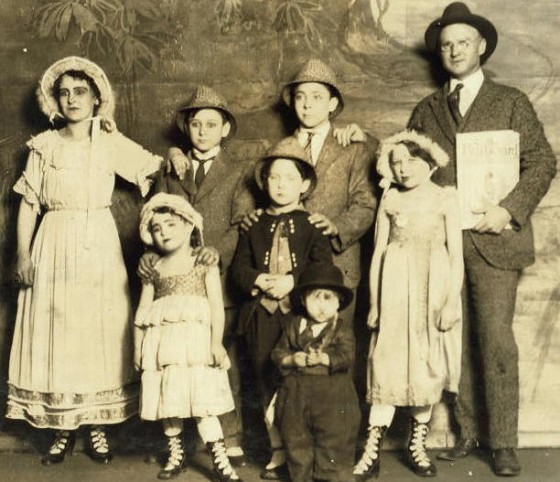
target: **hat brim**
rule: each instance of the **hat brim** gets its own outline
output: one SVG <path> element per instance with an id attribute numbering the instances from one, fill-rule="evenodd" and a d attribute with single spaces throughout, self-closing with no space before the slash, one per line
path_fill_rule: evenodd
<path id="1" fill-rule="evenodd" d="M 425 41 L 426 45 L 431 52 L 437 52 L 440 34 L 442 29 L 450 25 L 462 23 L 469 25 L 475 28 L 486 41 L 486 51 L 480 56 L 482 64 L 493 54 L 497 45 L 498 37 L 497 31 L 493 24 L 484 17 L 473 14 L 469 15 L 458 15 L 445 18 L 440 18 L 432 22 L 428 27 L 425 33 Z"/>
<path id="2" fill-rule="evenodd" d="M 340 296 L 340 302 L 339 311 L 343 310 L 348 306 L 349 306 L 353 299 L 353 293 L 351 289 L 343 285 L 333 284 L 328 282 L 324 283 L 316 282 L 318 283 L 311 283 L 307 285 L 299 285 L 294 288 L 290 294 L 290 298 L 292 309 L 295 313 L 303 313 L 305 310 L 302 301 L 302 296 L 308 291 L 315 289 L 326 289 L 334 291 Z"/>
<path id="3" fill-rule="evenodd" d="M 292 89 L 296 86 L 300 84 L 305 83 L 315 82 L 326 86 L 332 89 L 336 96 L 338 100 L 338 104 L 333 112 L 330 117 L 334 118 L 340 114 L 344 108 L 344 103 L 342 95 L 338 87 L 331 83 L 326 82 L 318 80 L 305 80 L 303 81 L 300 80 L 296 81 L 292 81 L 286 84 L 283 89 L 281 97 L 283 101 L 287 106 L 292 107 L 291 94 Z"/>
<path id="4" fill-rule="evenodd" d="M 235 118 L 231 112 L 226 109 L 212 105 L 203 106 L 189 107 L 183 108 L 177 111 L 176 118 L 176 124 L 179 129 L 184 133 L 188 135 L 187 119 L 191 112 L 198 111 L 204 109 L 209 109 L 216 110 L 222 113 L 227 121 L 230 125 L 230 130 L 228 134 L 225 138 L 226 140 L 232 138 L 237 130 L 237 123 Z"/>
<path id="5" fill-rule="evenodd" d="M 266 192 L 266 186 L 262 177 L 262 172 L 265 167 L 276 159 L 288 159 L 297 162 L 302 166 L 306 173 L 306 178 L 310 180 L 310 185 L 306 192 L 301 195 L 301 200 L 303 201 L 309 197 L 316 187 L 317 183 L 317 176 L 314 167 L 304 160 L 299 157 L 287 155 L 278 155 L 274 156 L 267 156 L 261 159 L 255 164 L 254 173 L 255 181 L 259 189 Z"/>

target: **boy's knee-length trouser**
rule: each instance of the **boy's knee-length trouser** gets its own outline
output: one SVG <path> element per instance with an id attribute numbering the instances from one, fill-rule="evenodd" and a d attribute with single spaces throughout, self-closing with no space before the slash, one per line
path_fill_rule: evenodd
<path id="1" fill-rule="evenodd" d="M 279 392 L 277 409 L 278 423 L 285 446 L 292 482 L 309 482 L 314 479 L 342 482 L 353 480 L 352 472 L 354 463 L 356 442 L 360 416 L 357 397 L 351 376 L 347 373 L 335 375 L 291 375 L 285 378 Z"/>

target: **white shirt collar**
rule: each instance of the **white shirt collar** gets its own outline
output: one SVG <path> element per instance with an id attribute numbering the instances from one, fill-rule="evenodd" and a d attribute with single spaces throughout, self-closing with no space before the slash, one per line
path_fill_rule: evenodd
<path id="1" fill-rule="evenodd" d="M 480 67 L 478 70 L 467 77 L 463 79 L 450 78 L 449 85 L 449 92 L 453 92 L 457 84 L 461 83 L 465 86 L 461 89 L 460 98 L 459 109 L 462 115 L 464 116 L 474 101 L 480 90 L 484 81 L 484 75 L 482 70 Z"/>
<path id="2" fill-rule="evenodd" d="M 308 139 L 309 131 L 314 133 L 311 144 L 311 152 L 313 165 L 317 163 L 318 158 L 327 136 L 331 128 L 331 123 L 327 120 L 322 124 L 311 129 L 309 129 L 299 126 L 296 136 L 300 144 L 305 147 Z"/>
<path id="3" fill-rule="evenodd" d="M 198 159 L 192 159 L 196 161 L 199 159 L 204 160 L 215 158 L 219 153 L 222 147 L 218 145 L 211 149 L 205 152 L 202 152 L 197 149 L 193 147 L 192 151 Z"/>
<path id="4" fill-rule="evenodd" d="M 314 337 L 316 337 L 325 329 L 328 324 L 328 322 L 324 322 L 322 323 L 313 323 L 311 327 L 312 332 Z M 302 317 L 301 322 L 300 320 L 299 332 L 300 334 L 306 329 L 308 322 L 306 318 Z"/>

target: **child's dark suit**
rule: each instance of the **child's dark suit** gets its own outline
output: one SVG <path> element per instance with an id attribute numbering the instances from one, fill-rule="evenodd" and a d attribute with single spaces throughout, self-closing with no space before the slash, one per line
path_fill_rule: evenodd
<path id="1" fill-rule="evenodd" d="M 314 367 L 296 368 L 281 368 L 284 378 L 278 396 L 276 408 L 277 422 L 285 445 L 292 482 L 309 482 L 314 479 L 342 482 L 351 481 L 360 416 L 358 401 L 351 374 L 354 358 L 355 342 L 351 325 L 339 319 L 330 323 L 316 338 L 303 328 L 301 316 L 293 316 L 286 325 L 280 339 L 272 354 L 273 361 L 280 367 L 283 359 L 287 356 L 301 351 L 308 352 L 312 348 L 321 350 L 329 355 L 330 366 L 319 365 Z"/>
<path id="2" fill-rule="evenodd" d="M 247 295 L 239 317 L 239 330 L 245 337 L 255 373 L 255 377 L 264 405 L 268 404 L 278 385 L 279 375 L 270 358 L 271 353 L 280 336 L 283 321 L 290 312 L 288 297 L 278 302 L 262 296 L 252 296 L 256 279 L 260 274 L 278 272 L 273 268 L 274 260 L 273 247 L 278 244 L 278 226 L 283 222 L 282 236 L 287 240 L 284 258 L 289 258 L 289 268 L 280 274 L 290 273 L 294 276 L 295 286 L 300 275 L 309 263 L 314 262 L 332 263 L 332 251 L 328 238 L 308 222 L 309 212 L 302 210 L 297 210 L 289 213 L 274 215 L 263 213 L 258 220 L 245 235 L 241 235 L 232 266 L 232 278 L 241 291 Z"/>

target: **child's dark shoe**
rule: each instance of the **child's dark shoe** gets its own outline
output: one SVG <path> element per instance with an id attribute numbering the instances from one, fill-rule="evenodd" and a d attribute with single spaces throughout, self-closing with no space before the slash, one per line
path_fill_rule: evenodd
<path id="1" fill-rule="evenodd" d="M 158 474 L 158 479 L 168 480 L 177 477 L 178 475 L 186 470 L 186 452 L 181 435 L 178 436 L 168 437 L 168 459 L 165 466 Z"/>
<path id="2" fill-rule="evenodd" d="M 383 441 L 388 429 L 388 426 L 373 426 L 369 428 L 368 437 L 362 456 L 359 461 L 355 466 L 353 472 L 354 477 L 357 482 L 362 482 L 374 477 L 378 477 L 380 468 L 380 452 Z"/>

